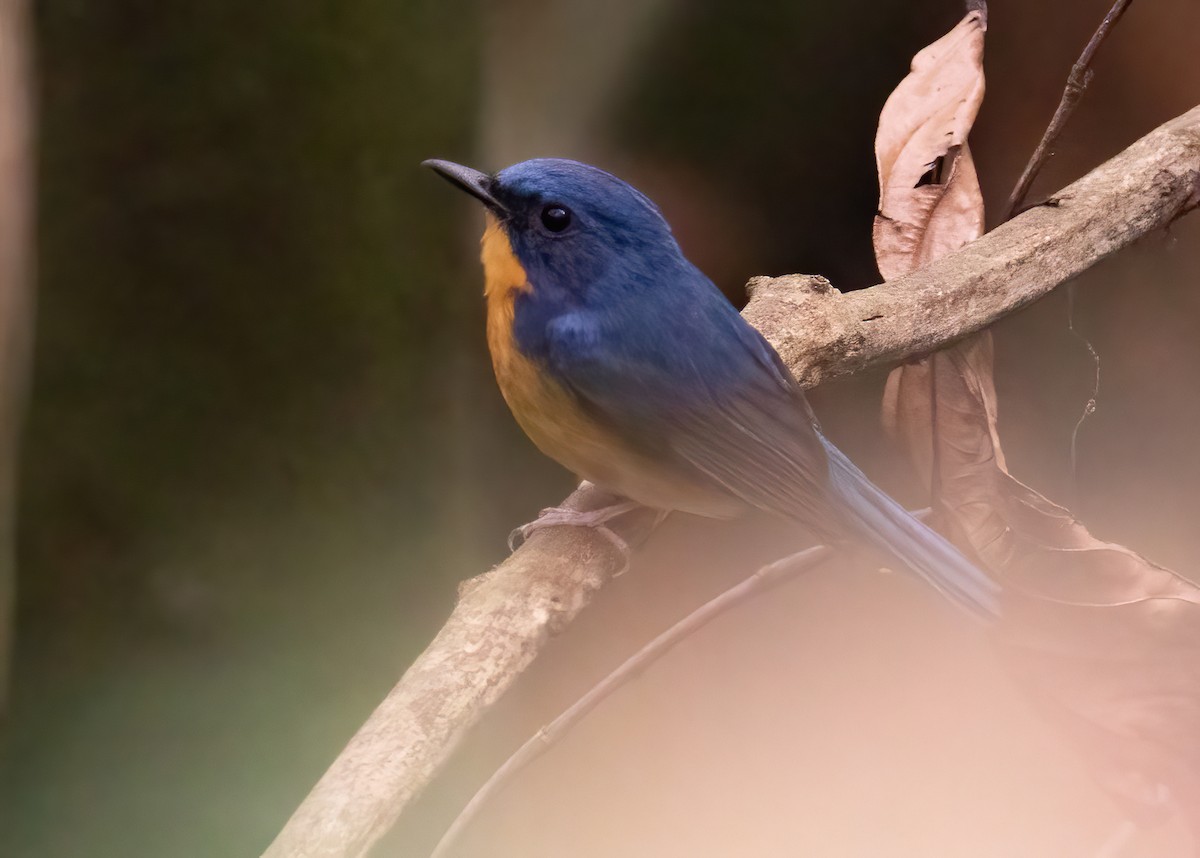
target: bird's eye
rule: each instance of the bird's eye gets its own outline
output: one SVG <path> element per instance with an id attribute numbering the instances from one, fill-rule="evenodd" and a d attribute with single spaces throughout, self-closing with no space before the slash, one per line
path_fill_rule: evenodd
<path id="1" fill-rule="evenodd" d="M 544 227 L 551 232 L 556 233 L 562 232 L 570 226 L 572 219 L 571 212 L 563 206 L 556 204 L 549 204 L 542 210 L 541 221 Z"/>

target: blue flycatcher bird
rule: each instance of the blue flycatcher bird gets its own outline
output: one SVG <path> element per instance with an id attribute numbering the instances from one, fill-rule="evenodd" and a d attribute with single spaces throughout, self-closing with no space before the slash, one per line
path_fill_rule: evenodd
<path id="1" fill-rule="evenodd" d="M 798 521 L 828 543 L 862 540 L 906 566 L 955 603 L 986 619 L 997 614 L 997 586 L 951 545 L 869 481 L 859 469 L 822 435 L 802 391 L 775 351 L 702 272 L 684 257 L 665 219 L 651 200 L 623 181 L 595 167 L 568 160 L 536 158 L 491 175 L 447 161 L 430 160 L 423 163 L 482 202 L 488 211 L 481 256 L 484 268 L 488 343 L 499 388 L 520 425 L 542 452 L 601 488 L 653 509 L 726 519 L 756 509 Z M 627 502 L 586 514 L 553 509 L 535 523 L 598 525 L 635 505 Z"/>

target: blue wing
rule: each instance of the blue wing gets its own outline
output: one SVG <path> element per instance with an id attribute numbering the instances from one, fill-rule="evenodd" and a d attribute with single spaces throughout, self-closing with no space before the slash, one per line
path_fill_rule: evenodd
<path id="1" fill-rule="evenodd" d="M 576 396 L 587 413 L 664 467 L 682 470 L 691 481 L 707 482 L 748 505 L 802 521 L 826 537 L 834 526 L 825 497 L 828 478 L 826 455 L 811 412 L 799 388 L 773 350 L 706 279 L 702 284 L 670 302 L 610 302 L 597 309 L 580 308 L 554 317 L 547 325 L 546 361 L 555 378 Z"/>
<path id="2" fill-rule="evenodd" d="M 705 279 L 701 285 L 661 302 L 612 302 L 617 310 L 581 308 L 559 315 L 548 324 L 545 356 L 550 370 L 592 416 L 664 467 L 680 469 L 689 480 L 705 480 L 750 506 L 800 521 L 825 540 L 840 540 L 855 533 L 890 557 L 897 558 L 942 594 L 978 617 L 995 617 L 997 585 L 939 534 L 925 526 L 878 488 L 821 435 L 800 388 L 770 346 Z"/>

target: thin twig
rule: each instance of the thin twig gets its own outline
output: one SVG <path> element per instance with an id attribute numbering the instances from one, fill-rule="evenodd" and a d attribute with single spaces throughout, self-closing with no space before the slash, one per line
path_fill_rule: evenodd
<path id="1" fill-rule="evenodd" d="M 1048 126 L 1010 196 L 1002 218 L 1002 222 L 1009 220 L 1023 202 L 1036 176 L 1052 153 L 1051 148 L 1056 142 L 1093 75 L 1091 63 L 1097 50 L 1131 4 L 1133 0 L 1117 0 L 1114 4 L 1093 35 L 1069 74 L 1066 86 L 1057 108 Z"/>
<path id="2" fill-rule="evenodd" d="M 834 553 L 828 546 L 817 545 L 766 565 L 738 584 L 709 601 L 656 637 L 614 670 L 549 724 L 541 728 L 496 770 L 468 802 L 435 847 L 429 858 L 445 858 L 454 844 L 488 801 L 500 793 L 520 771 L 543 754 L 569 730 L 615 691 L 630 681 L 690 635 L 722 614 L 749 599 L 821 563 Z"/>
<path id="3" fill-rule="evenodd" d="M 1073 428 L 1070 439 L 1069 454 L 1071 501 L 1071 509 L 1078 510 L 1078 487 L 1077 482 L 1078 438 L 1083 425 L 1098 408 L 1098 398 L 1101 380 L 1101 357 L 1088 337 L 1075 327 L 1075 283 L 1069 283 L 1066 288 L 1067 306 L 1067 321 L 1069 333 L 1085 347 L 1093 364 L 1093 378 L 1090 393 Z"/>
<path id="4" fill-rule="evenodd" d="M 1097 50 L 1131 4 L 1133 0 L 1116 0 L 1072 68 L 1058 106 L 1050 122 L 1010 196 L 1002 220 L 1006 222 L 1023 202 L 1036 176 L 1051 154 L 1051 148 L 1057 140 L 1091 80 L 1093 75 L 1091 64 Z M 1101 360 L 1099 354 L 1088 337 L 1077 329 L 1074 323 L 1075 284 L 1068 284 L 1066 288 L 1068 305 L 1068 330 L 1086 349 L 1093 363 L 1093 380 L 1091 392 L 1072 431 L 1069 450 L 1070 464 L 1071 494 L 1077 497 L 1077 453 L 1079 433 L 1085 422 L 1097 409 L 1100 384 Z"/>

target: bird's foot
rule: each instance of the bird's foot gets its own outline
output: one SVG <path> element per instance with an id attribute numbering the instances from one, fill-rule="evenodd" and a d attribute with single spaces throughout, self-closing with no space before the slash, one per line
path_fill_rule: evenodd
<path id="1" fill-rule="evenodd" d="M 616 547 L 624 561 L 623 566 L 613 577 L 619 576 L 628 570 L 630 563 L 631 549 L 624 539 L 607 526 L 608 522 L 617 517 L 638 508 L 639 504 L 633 501 L 625 500 L 607 506 L 585 511 L 554 507 L 541 510 L 538 518 L 513 530 L 508 537 L 509 548 L 514 551 L 534 533 L 545 528 L 560 526 L 575 526 L 592 528 Z"/>

